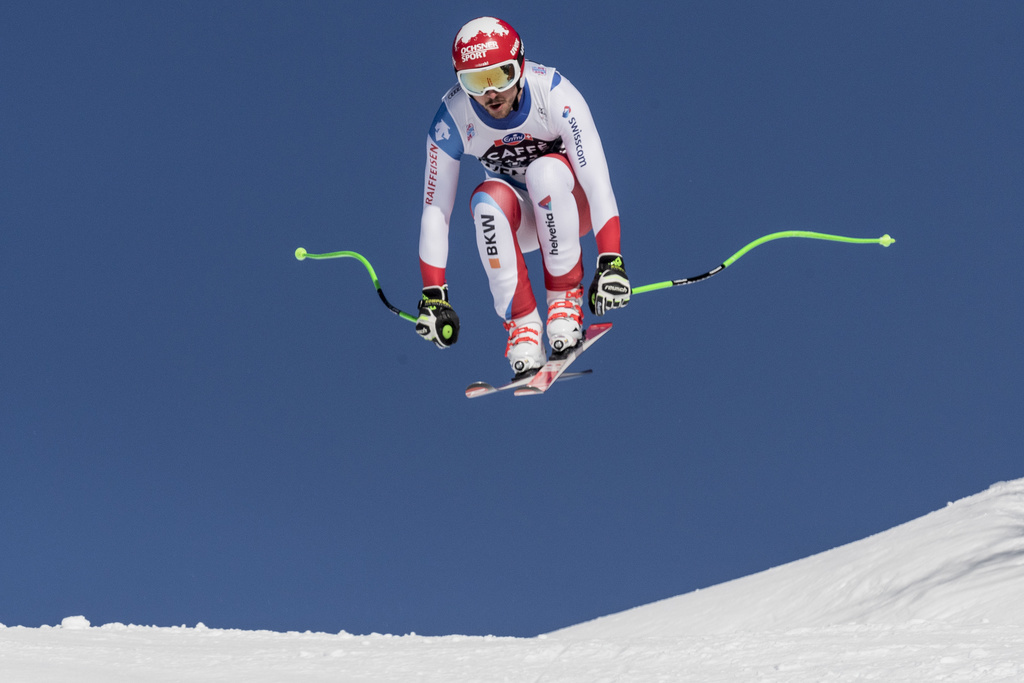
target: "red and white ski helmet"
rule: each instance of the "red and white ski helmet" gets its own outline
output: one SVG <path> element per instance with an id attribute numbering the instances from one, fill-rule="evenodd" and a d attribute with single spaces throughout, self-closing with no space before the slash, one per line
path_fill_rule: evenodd
<path id="1" fill-rule="evenodd" d="M 522 74 L 524 59 L 523 43 L 518 33 L 505 21 L 492 17 L 480 17 L 469 22 L 462 27 L 453 41 L 452 52 L 453 66 L 463 87 L 472 94 L 480 94 L 491 89 L 499 91 L 507 90 L 518 82 Z"/>

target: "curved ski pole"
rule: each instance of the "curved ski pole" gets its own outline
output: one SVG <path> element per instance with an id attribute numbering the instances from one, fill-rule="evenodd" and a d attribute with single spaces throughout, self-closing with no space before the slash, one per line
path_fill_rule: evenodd
<path id="1" fill-rule="evenodd" d="M 854 238 L 815 232 L 792 230 L 772 233 L 752 241 L 715 268 L 703 274 L 686 278 L 665 281 L 632 288 L 632 294 L 638 294 L 671 287 L 691 284 L 709 278 L 725 269 L 751 250 L 767 242 L 782 238 L 790 238 L 795 237 L 825 240 L 859 244 L 880 244 L 886 248 L 896 241 L 887 234 L 879 238 Z"/>
<path id="2" fill-rule="evenodd" d="M 417 317 L 403 311 L 391 304 L 385 296 L 378 279 L 372 266 L 367 259 L 358 253 L 350 251 L 342 251 L 320 254 L 312 254 L 307 252 L 305 248 L 300 247 L 295 250 L 295 256 L 299 261 L 309 258 L 318 260 L 349 257 L 359 260 L 364 266 L 368 272 L 372 280 L 374 286 L 381 300 L 387 308 L 400 317 L 411 322 L 416 322 Z"/>

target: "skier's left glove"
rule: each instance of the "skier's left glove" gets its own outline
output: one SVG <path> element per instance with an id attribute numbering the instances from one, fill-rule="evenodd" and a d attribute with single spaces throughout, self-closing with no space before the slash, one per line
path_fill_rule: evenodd
<path id="1" fill-rule="evenodd" d="M 604 253 L 599 255 L 594 279 L 589 290 L 588 299 L 589 307 L 592 313 L 599 316 L 603 315 L 607 310 L 625 307 L 630 300 L 631 288 L 628 278 L 625 272 L 621 255 L 617 253 Z"/>
<path id="2" fill-rule="evenodd" d="M 447 348 L 456 343 L 458 336 L 460 323 L 457 315 L 448 301 L 448 285 L 425 287 L 418 308 L 419 315 L 416 321 L 416 332 L 428 341 L 432 341 L 438 348 Z"/>

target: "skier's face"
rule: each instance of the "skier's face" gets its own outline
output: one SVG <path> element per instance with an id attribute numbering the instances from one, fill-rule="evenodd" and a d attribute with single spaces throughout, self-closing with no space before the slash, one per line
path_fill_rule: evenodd
<path id="1" fill-rule="evenodd" d="M 488 91 L 481 95 L 472 95 L 473 99 L 479 104 L 484 107 L 491 116 L 496 119 L 502 119 L 506 117 L 511 113 L 514 103 L 521 92 L 520 88 L 513 87 L 503 92 Z"/>

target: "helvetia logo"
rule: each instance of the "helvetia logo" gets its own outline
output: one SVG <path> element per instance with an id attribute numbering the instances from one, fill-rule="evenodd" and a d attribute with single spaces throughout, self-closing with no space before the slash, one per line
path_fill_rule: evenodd
<path id="1" fill-rule="evenodd" d="M 559 254 L 558 247 L 557 231 L 553 213 L 549 211 L 545 216 L 545 225 L 548 229 L 550 249 L 549 250 L 549 255 L 556 256 Z"/>
<path id="2" fill-rule="evenodd" d="M 538 206 L 539 206 L 546 211 L 551 211 L 552 204 L 550 195 L 538 202 Z"/>

